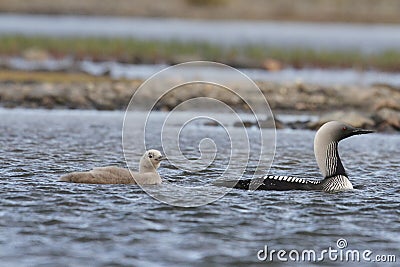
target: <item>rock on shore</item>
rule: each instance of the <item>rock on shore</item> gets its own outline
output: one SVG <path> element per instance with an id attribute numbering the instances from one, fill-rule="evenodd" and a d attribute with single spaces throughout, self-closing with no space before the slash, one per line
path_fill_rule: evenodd
<path id="1" fill-rule="evenodd" d="M 34 108 L 42 108 L 51 109 L 56 108 L 79 109 L 87 109 L 108 110 L 125 109 L 136 88 L 141 84 L 141 81 L 133 81 L 124 83 L 116 82 L 86 83 L 60 83 L 56 84 L 46 83 L 4 83 L 0 84 L 0 100 L 1 106 L 9 108 L 17 107 Z"/>

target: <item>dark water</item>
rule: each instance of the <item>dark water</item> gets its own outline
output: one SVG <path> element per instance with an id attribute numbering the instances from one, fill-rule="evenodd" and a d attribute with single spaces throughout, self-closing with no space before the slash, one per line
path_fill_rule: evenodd
<path id="1" fill-rule="evenodd" d="M 337 249 L 336 242 L 339 238 L 347 239 L 348 249 L 371 250 L 374 255 L 395 255 L 400 261 L 400 201 L 399 168 L 400 136 L 377 134 L 355 137 L 344 141 L 341 145 L 342 158 L 353 183 L 365 187 L 354 191 L 331 194 L 319 192 L 252 192 L 233 190 L 221 199 L 211 204 L 195 208 L 180 208 L 161 203 L 145 194 L 139 187 L 132 185 L 83 185 L 57 182 L 60 175 L 67 172 L 88 169 L 94 166 L 113 165 L 124 166 L 121 142 L 123 112 L 14 110 L 0 110 L 0 266 L 239 266 L 266 265 L 257 259 L 257 252 L 267 245 L 269 249 L 301 250 L 310 249 L 320 251 L 329 247 Z M 283 130 L 277 132 L 277 150 L 272 170 L 276 175 L 291 174 L 313 178 L 319 177 L 312 150 L 313 131 Z M 190 183 L 192 177 L 188 174 L 170 166 L 165 162 L 160 169 L 162 177 L 171 182 Z M 345 262 L 324 260 L 323 264 L 342 266 Z M 395 266 L 395 263 L 385 263 L 380 266 Z M 218 131 L 208 126 L 207 132 Z M 136 151 L 139 158 L 143 151 Z"/>

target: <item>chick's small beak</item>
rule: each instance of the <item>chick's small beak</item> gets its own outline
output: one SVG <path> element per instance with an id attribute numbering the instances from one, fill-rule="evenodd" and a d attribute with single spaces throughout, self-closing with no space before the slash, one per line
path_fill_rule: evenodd
<path id="1" fill-rule="evenodd" d="M 166 160 L 166 157 L 163 155 L 160 156 L 156 159 L 159 161 Z"/>

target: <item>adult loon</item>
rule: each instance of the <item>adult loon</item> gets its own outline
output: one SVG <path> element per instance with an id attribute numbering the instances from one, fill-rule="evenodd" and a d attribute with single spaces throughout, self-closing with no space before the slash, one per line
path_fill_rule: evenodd
<path id="1" fill-rule="evenodd" d="M 75 172 L 65 175 L 60 178 L 60 181 L 77 183 L 100 184 L 138 184 L 143 185 L 156 184 L 160 184 L 162 180 L 157 171 L 161 161 L 166 158 L 157 150 L 147 150 L 141 158 L 139 164 L 139 172 L 132 173 L 127 169 L 113 166 L 101 167 L 97 167 L 87 172 Z"/>
<path id="2" fill-rule="evenodd" d="M 272 190 L 322 190 L 328 192 L 332 192 L 348 190 L 353 188 L 340 159 L 338 151 L 338 142 L 353 135 L 372 133 L 373 131 L 353 127 L 347 124 L 337 121 L 330 121 L 321 126 L 317 132 L 314 141 L 314 153 L 320 170 L 324 177 L 324 180 L 312 180 L 288 176 L 279 176 L 267 175 L 260 178 L 243 180 L 238 181 L 234 188 L 243 189 Z"/>

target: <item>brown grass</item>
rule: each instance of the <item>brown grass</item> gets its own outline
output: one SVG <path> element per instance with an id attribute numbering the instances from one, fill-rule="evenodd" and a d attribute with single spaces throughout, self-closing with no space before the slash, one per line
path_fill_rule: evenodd
<path id="1" fill-rule="evenodd" d="M 320 21 L 357 22 L 367 22 L 400 23 L 400 2 L 396 0 L 274 0 L 177 0 L 159 1 L 137 0 L 116 0 L 112 1 L 94 0 L 0 0 L 0 12 L 56 14 L 104 15 L 119 16 L 169 17 L 178 17 L 208 19 L 245 19 L 268 20 Z"/>
<path id="2" fill-rule="evenodd" d="M 0 73 L 0 82 L 10 82 L 33 83 L 75 83 L 94 82 L 109 81 L 110 78 L 103 76 L 92 76 L 87 74 L 79 73 L 53 72 L 27 71 L 1 70 Z"/>

